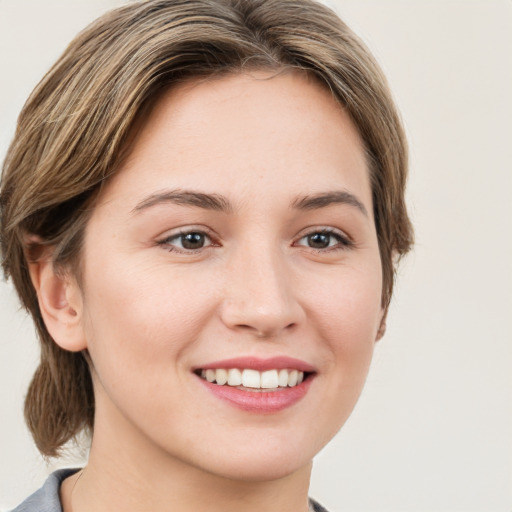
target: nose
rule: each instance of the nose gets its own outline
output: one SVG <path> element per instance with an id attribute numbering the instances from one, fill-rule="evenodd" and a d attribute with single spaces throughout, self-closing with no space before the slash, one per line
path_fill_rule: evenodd
<path id="1" fill-rule="evenodd" d="M 305 314 L 296 293 L 296 284 L 282 256 L 259 250 L 257 254 L 247 255 L 241 255 L 230 263 L 224 297 L 221 309 L 221 317 L 224 324 L 230 329 L 250 334 L 258 338 L 275 338 L 287 331 L 291 331 L 303 322 Z"/>

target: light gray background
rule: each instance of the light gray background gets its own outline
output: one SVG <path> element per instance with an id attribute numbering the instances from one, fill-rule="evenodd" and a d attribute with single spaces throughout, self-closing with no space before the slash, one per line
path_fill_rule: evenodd
<path id="1" fill-rule="evenodd" d="M 329 4 L 365 39 L 386 71 L 406 123 L 411 145 L 411 176 L 409 198 L 417 235 L 417 248 L 402 267 L 385 337 L 379 344 L 366 389 L 352 417 L 334 441 L 317 458 L 310 492 L 333 511 L 512 511 L 512 265 L 512 129 L 512 4 L 511 0 L 329 0 Z M 0 158 L 4 155 L 14 129 L 16 116 L 29 92 L 79 29 L 109 8 L 123 3 L 119 0 L 0 0 Z M 34 449 L 21 417 L 23 396 L 38 356 L 32 326 L 18 306 L 9 283 L 0 283 L 0 508 L 13 506 L 40 485 L 48 472 L 59 464 L 45 465 Z"/>

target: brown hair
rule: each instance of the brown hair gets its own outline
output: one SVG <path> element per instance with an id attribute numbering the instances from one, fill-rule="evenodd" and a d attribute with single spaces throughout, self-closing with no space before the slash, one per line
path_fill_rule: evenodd
<path id="1" fill-rule="evenodd" d="M 70 266 L 77 271 L 84 231 L 94 200 L 101 186 L 118 168 L 132 128 L 143 110 L 151 104 L 163 89 L 185 79 L 257 68 L 273 69 L 294 68 L 307 71 L 328 87 L 346 110 L 359 130 L 367 152 L 373 195 L 373 205 L 383 271 L 382 307 L 388 307 L 392 292 L 396 259 L 408 251 L 412 243 L 412 231 L 404 201 L 407 166 L 407 147 L 402 127 L 384 76 L 365 46 L 332 11 L 312 0 L 148 0 L 130 3 L 103 16 L 79 34 L 30 96 L 20 115 L 15 136 L 4 161 L 0 200 L 1 223 L 0 240 L 5 277 L 11 277 L 23 304 L 34 318 L 41 344 L 41 360 L 26 397 L 25 416 L 39 450 L 45 455 L 56 456 L 61 447 L 85 428 L 93 429 L 94 397 L 88 364 L 83 354 L 63 351 L 51 338 L 44 324 L 28 270 L 26 256 L 36 258 L 41 245 L 26 246 L 27 234 L 36 235 L 43 245 L 51 246 L 55 268 Z"/>

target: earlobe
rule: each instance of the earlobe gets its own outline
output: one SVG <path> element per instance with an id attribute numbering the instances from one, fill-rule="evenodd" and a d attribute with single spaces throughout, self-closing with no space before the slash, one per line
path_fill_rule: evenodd
<path id="1" fill-rule="evenodd" d="M 69 351 L 80 351 L 87 348 L 82 323 L 82 302 L 81 293 L 75 278 L 67 273 L 64 274 L 56 270 L 49 254 L 41 255 L 37 261 L 28 261 L 31 279 L 36 291 L 40 310 L 47 329 L 54 341 L 62 348 Z"/>
<path id="2" fill-rule="evenodd" d="M 384 335 L 386 331 L 387 323 L 386 325 L 387 315 L 387 310 L 383 312 L 383 313 L 378 330 L 376 336 L 375 342 L 378 342 Z"/>

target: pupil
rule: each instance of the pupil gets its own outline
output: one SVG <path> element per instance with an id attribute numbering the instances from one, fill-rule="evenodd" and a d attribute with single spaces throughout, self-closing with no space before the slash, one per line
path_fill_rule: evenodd
<path id="1" fill-rule="evenodd" d="M 182 236 L 182 244 L 185 249 L 197 249 L 203 247 L 204 243 L 204 235 L 200 233 L 190 233 Z"/>
<path id="2" fill-rule="evenodd" d="M 330 236 L 331 235 L 320 233 L 314 233 L 316 234 L 309 235 L 308 240 L 310 246 L 314 248 L 325 248 L 329 246 Z"/>

